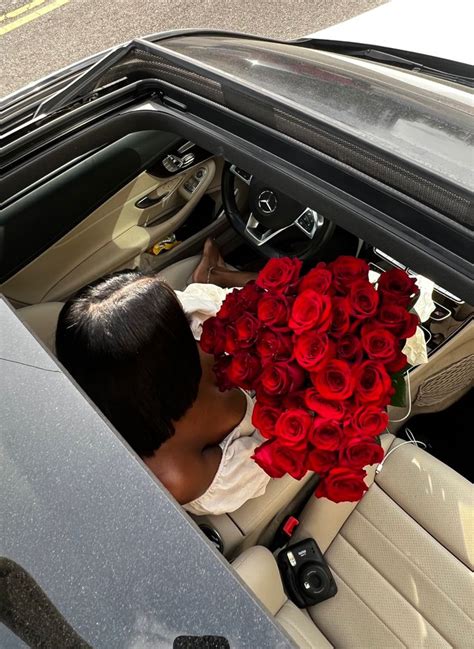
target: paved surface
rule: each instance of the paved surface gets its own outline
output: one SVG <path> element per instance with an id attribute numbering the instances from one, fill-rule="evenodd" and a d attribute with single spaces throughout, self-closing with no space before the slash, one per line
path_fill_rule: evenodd
<path id="1" fill-rule="evenodd" d="M 0 97 L 43 76 L 89 55 L 132 38 L 171 29 L 198 27 L 234 30 L 275 37 L 292 38 L 302 36 L 347 19 L 382 4 L 383 0 L 33 0 L 0 0 L 0 51 L 2 71 L 0 86 Z"/>

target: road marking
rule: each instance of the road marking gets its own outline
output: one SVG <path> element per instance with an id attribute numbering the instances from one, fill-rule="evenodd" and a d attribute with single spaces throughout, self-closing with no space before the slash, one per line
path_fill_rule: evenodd
<path id="1" fill-rule="evenodd" d="M 14 10 L 10 11 L 3 15 L 0 15 L 0 21 L 3 21 L 7 19 L 13 18 L 34 8 L 46 2 L 46 0 L 34 0 L 29 3 Z"/>
<path id="2" fill-rule="evenodd" d="M 16 20 L 4 26 L 0 27 L 0 36 L 1 36 L 30 22 L 68 3 L 71 0 L 54 0 L 54 1 L 26 15 L 22 16 Z M 34 4 L 35 0 L 30 5 L 26 5 L 14 11 L 19 11 L 19 9 L 24 9 L 25 6 L 29 8 L 24 10 L 27 11 Z M 38 0 L 36 0 L 37 4 Z"/>

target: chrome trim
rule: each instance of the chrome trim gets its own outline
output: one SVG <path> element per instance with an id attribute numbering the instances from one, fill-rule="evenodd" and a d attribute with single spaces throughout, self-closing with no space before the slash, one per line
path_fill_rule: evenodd
<path id="1" fill-rule="evenodd" d="M 436 308 L 435 309 L 430 315 L 430 319 L 434 321 L 435 322 L 442 322 L 452 316 L 452 314 L 451 310 L 433 300 L 434 303 Z M 434 317 L 434 312 L 435 314 L 436 309 L 442 309 L 440 310 L 447 312 L 441 317 Z"/>
<path id="2" fill-rule="evenodd" d="M 232 173 L 247 185 L 250 185 L 253 177 L 250 173 L 249 176 L 251 176 L 247 179 L 239 173 L 239 168 L 235 165 L 231 165 L 230 170 L 231 174 Z"/>
<path id="3" fill-rule="evenodd" d="M 379 249 L 374 247 L 373 249 L 375 254 L 385 260 L 389 262 L 394 266 L 401 269 L 405 269 L 406 267 L 398 261 Z"/>
<path id="4" fill-rule="evenodd" d="M 178 148 L 177 152 L 181 155 L 185 153 L 196 146 L 194 142 L 190 141 L 188 141 Z"/>
<path id="5" fill-rule="evenodd" d="M 265 244 L 277 235 L 281 233 L 294 225 L 294 223 L 288 224 L 290 225 L 284 227 L 277 230 L 268 229 L 267 231 L 262 234 L 258 234 L 257 229 L 260 224 L 258 220 L 253 216 L 253 213 L 250 213 L 247 223 L 245 227 L 245 233 L 249 238 L 253 239 L 255 243 L 259 246 L 261 246 Z"/>

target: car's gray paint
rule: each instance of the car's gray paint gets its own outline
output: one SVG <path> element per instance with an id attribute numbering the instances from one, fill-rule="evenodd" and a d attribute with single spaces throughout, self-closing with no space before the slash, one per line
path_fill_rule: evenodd
<path id="1" fill-rule="evenodd" d="M 25 327 L 4 300 L 0 300 L 0 389 L 2 406 L 0 420 L 0 528 L 0 555 L 13 560 L 29 573 L 76 632 L 95 649 L 144 649 L 172 646 L 173 638 L 181 634 L 226 636 L 232 647 L 282 649 L 293 645 L 249 593 L 170 496 Z M 26 646 L 4 626 L 0 625 L 0 647 L 10 649 Z"/>

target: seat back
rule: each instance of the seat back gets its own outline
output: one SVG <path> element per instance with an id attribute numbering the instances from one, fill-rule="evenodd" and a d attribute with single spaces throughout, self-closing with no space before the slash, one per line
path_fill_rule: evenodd
<path id="1" fill-rule="evenodd" d="M 306 611 L 297 608 L 295 604 L 289 600 L 284 591 L 276 561 L 272 554 L 267 548 L 260 546 L 254 546 L 241 554 L 233 563 L 233 567 L 247 586 L 251 589 L 256 596 L 281 625 L 300 649 L 331 649 L 332 645 L 319 630 L 309 616 Z"/>
<path id="2" fill-rule="evenodd" d="M 56 330 L 59 314 L 63 306 L 63 302 L 46 302 L 30 306 L 25 307 L 18 310 L 18 315 L 30 328 L 45 345 L 55 354 L 55 338 Z"/>
<path id="3" fill-rule="evenodd" d="M 460 648 L 472 647 L 474 607 L 473 563 L 474 559 L 474 495 L 471 483 L 420 448 L 396 440 L 391 448 L 395 448 L 362 501 L 354 509 L 344 503 L 342 508 L 326 500 L 310 501 L 303 512 L 298 536 L 313 536 L 321 546 L 338 586 L 337 596 L 310 609 L 310 615 L 318 627 L 332 643 L 339 646 L 438 648 L 454 646 Z"/>

